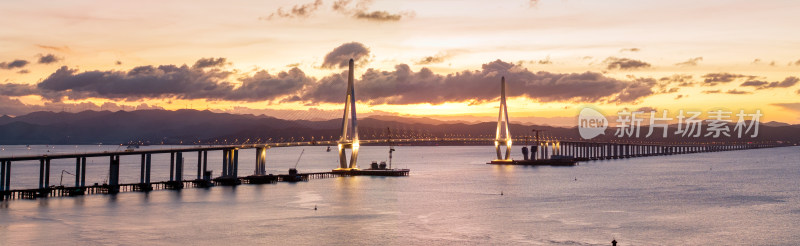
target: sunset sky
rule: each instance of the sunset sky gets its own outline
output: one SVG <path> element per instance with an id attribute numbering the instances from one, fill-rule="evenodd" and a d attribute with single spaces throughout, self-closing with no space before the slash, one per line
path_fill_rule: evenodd
<path id="1" fill-rule="evenodd" d="M 800 1 L 582 1 L 578 0 L 500 1 L 361 1 L 357 0 L 251 1 L 30 1 L 0 1 L 0 114 L 18 115 L 41 110 L 77 112 L 88 109 L 128 110 L 147 108 L 181 109 L 186 108 L 269 115 L 289 119 L 323 119 L 340 117 L 346 82 L 344 63 L 349 58 L 356 59 L 356 94 L 360 115 L 404 115 L 463 120 L 490 120 L 497 115 L 500 75 L 508 80 L 510 120 L 557 125 L 570 125 L 582 106 L 592 106 L 610 114 L 622 109 L 669 110 L 672 116 L 678 109 L 709 111 L 716 109 L 762 111 L 764 120 L 800 124 L 800 17 Z"/>

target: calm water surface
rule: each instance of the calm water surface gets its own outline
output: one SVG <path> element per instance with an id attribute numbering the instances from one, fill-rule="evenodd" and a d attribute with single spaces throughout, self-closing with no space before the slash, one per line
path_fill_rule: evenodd
<path id="1" fill-rule="evenodd" d="M 28 200 L 0 201 L 0 245 L 187 245 L 238 244 L 363 245 L 469 245 L 473 244 L 606 245 L 614 238 L 623 245 L 800 245 L 800 148 L 794 147 L 586 162 L 574 167 L 528 167 L 494 166 L 483 164 L 495 155 L 492 146 L 426 147 L 401 147 L 394 154 L 394 166 L 413 169 L 410 177 L 350 177 L 314 180 L 308 182 L 167 191 Z M 335 152 L 325 152 L 325 147 L 270 148 L 267 153 L 268 173 L 283 173 L 295 163 L 303 148 L 305 152 L 297 168 L 302 172 L 327 171 L 337 166 Z M 115 150 L 118 146 L 30 146 L 2 146 L 1 156 Z M 12 188 L 31 188 L 37 185 L 38 162 L 18 162 L 12 168 Z M 89 158 L 86 183 L 103 183 L 107 177 L 108 159 Z M 121 183 L 138 183 L 139 156 L 122 156 Z M 371 160 L 386 160 L 387 147 L 367 146 L 360 151 L 359 164 L 365 168 Z M 168 180 L 169 155 L 154 155 L 152 180 Z M 75 160 L 53 160 L 50 184 L 58 185 L 62 170 L 73 171 Z M 252 150 L 240 151 L 240 176 L 253 173 L 255 154 Z M 186 153 L 186 179 L 196 178 L 196 153 Z M 221 164 L 221 152 L 209 152 L 209 166 L 218 176 Z M 74 184 L 74 177 L 64 173 L 64 184 Z M 148 146 L 142 148 L 167 148 L 171 146 Z"/>

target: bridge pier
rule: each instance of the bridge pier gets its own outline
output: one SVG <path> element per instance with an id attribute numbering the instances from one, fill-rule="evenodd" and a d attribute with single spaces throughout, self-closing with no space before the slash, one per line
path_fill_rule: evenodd
<path id="1" fill-rule="evenodd" d="M 226 150 L 223 150 L 223 154 L 222 167 L 221 171 L 222 171 L 221 175 L 222 177 L 227 176 L 228 166 L 228 162 L 230 154 L 230 150 Z"/>
<path id="2" fill-rule="evenodd" d="M 232 169 L 233 177 L 236 178 L 238 177 L 238 154 L 239 150 L 238 149 L 234 149 L 233 152 L 233 162 Z"/>
<path id="3" fill-rule="evenodd" d="M 45 189 L 49 187 L 50 165 L 50 159 L 48 158 L 42 158 L 41 160 L 40 158 L 39 188 L 40 190 Z"/>
<path id="4" fill-rule="evenodd" d="M 119 192 L 119 176 L 120 156 L 118 155 L 111 155 L 110 158 L 110 162 L 108 184 L 108 193 L 111 194 L 115 194 Z"/>
<path id="5" fill-rule="evenodd" d="M 174 159 L 173 162 L 173 167 L 174 173 L 171 173 L 170 177 L 172 177 L 168 186 L 171 189 L 183 189 L 183 175 L 184 163 L 183 152 L 173 152 Z"/>
<path id="6" fill-rule="evenodd" d="M 174 181 L 175 162 L 175 152 L 171 152 L 170 155 L 170 172 L 169 181 Z"/>
<path id="7" fill-rule="evenodd" d="M 2 199 L 3 198 L 5 193 L 3 192 L 7 190 L 6 185 L 6 181 L 7 177 L 6 173 L 8 170 L 7 166 L 10 166 L 10 161 L 1 161 L 0 164 L 0 199 Z"/>
<path id="8" fill-rule="evenodd" d="M 197 172 L 196 179 L 198 179 L 198 180 L 202 178 L 202 151 L 198 151 L 197 154 Z"/>
<path id="9" fill-rule="evenodd" d="M 75 178 L 75 187 L 81 187 L 80 181 L 81 179 L 81 159 L 80 157 L 76 157 L 75 170 L 74 174 Z"/>
<path id="10" fill-rule="evenodd" d="M 266 147 L 260 147 L 256 148 L 256 161 L 255 166 L 254 175 L 266 175 L 266 166 L 265 168 L 266 162 Z"/>
<path id="11" fill-rule="evenodd" d="M 210 177 L 205 177 L 210 175 L 206 175 L 206 173 L 208 173 L 207 165 L 208 159 L 208 152 L 206 151 L 202 151 L 203 153 L 203 164 L 202 168 L 203 172 L 203 179 L 206 180 L 210 180 Z"/>
<path id="12" fill-rule="evenodd" d="M 151 166 L 151 154 L 141 154 L 140 179 L 140 183 L 137 187 L 139 191 L 146 191 L 144 192 L 150 191 L 153 189 L 150 182 Z"/>

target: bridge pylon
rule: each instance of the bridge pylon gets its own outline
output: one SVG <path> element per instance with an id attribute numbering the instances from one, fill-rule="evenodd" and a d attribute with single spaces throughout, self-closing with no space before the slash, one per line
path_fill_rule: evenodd
<path id="1" fill-rule="evenodd" d="M 496 133 L 495 146 L 497 157 L 497 161 L 511 161 L 511 156 L 510 158 L 512 143 L 512 139 L 509 128 L 508 123 L 508 116 L 506 98 L 506 87 L 505 78 L 501 76 L 501 91 L 499 112 Z M 501 153 L 501 147 L 503 144 L 506 148 L 504 156 Z"/>
<path id="2" fill-rule="evenodd" d="M 339 167 L 333 171 L 342 171 L 357 170 L 357 161 L 359 146 L 359 141 L 357 123 L 356 102 L 354 94 L 354 63 L 353 59 L 349 59 L 349 69 L 348 82 L 346 94 L 344 111 L 342 125 L 342 133 L 339 141 L 338 142 Z M 352 149 L 350 160 L 348 162 L 345 149 Z"/>

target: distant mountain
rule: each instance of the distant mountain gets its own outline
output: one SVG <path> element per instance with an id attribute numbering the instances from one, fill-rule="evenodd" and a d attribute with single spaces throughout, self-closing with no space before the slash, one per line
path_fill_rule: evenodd
<path id="1" fill-rule="evenodd" d="M 763 125 L 768 126 L 774 127 L 787 126 L 791 126 L 791 124 L 781 122 L 771 121 L 770 122 L 762 123 Z"/>
<path id="2" fill-rule="evenodd" d="M 304 140 L 315 139 L 320 140 L 337 139 L 340 133 L 341 119 L 322 120 L 285 120 L 267 116 L 218 113 L 208 111 L 188 110 L 169 111 L 165 110 L 140 110 L 136 111 L 85 111 L 76 113 L 56 112 L 36 112 L 16 117 L 0 116 L 0 144 L 94 144 L 98 143 L 113 144 L 138 143 L 152 144 L 231 143 Z M 385 138 L 389 127 L 394 138 L 419 137 L 433 136 L 438 137 L 462 136 L 467 137 L 494 137 L 497 122 L 470 123 L 458 121 L 443 121 L 434 119 L 390 116 L 374 116 L 360 119 L 358 123 L 360 138 L 365 139 Z M 800 125 L 776 124 L 761 124 L 759 131 L 759 137 L 755 139 L 746 139 L 742 141 L 778 140 L 800 142 Z M 569 128 L 519 124 L 510 124 L 512 136 L 533 136 L 532 128 L 540 130 L 542 139 L 554 136 L 571 139 L 579 139 L 578 131 L 576 127 Z M 660 129 L 656 129 L 650 138 L 643 139 L 649 129 L 643 125 L 638 141 L 672 142 L 701 141 L 715 141 L 712 137 L 698 138 L 682 138 L 673 134 L 676 130 L 674 126 L 670 126 L 668 138 L 662 138 Z M 598 136 L 597 141 L 619 140 L 614 135 L 616 128 L 608 128 L 605 135 Z M 735 136 L 726 140 L 736 140 Z"/>

